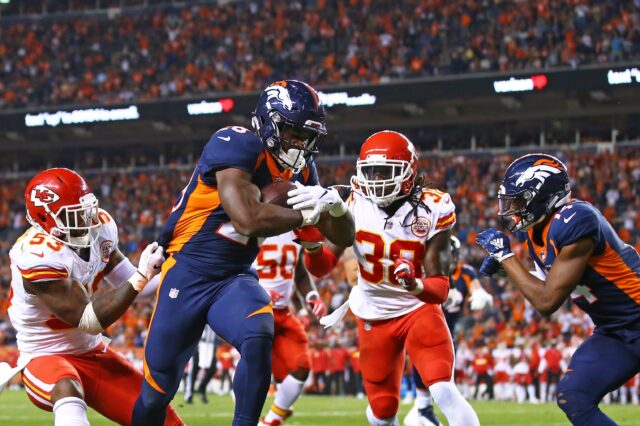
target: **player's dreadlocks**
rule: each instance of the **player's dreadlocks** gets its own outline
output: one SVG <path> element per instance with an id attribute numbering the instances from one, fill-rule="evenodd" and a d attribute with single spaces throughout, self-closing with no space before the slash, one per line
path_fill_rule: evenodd
<path id="1" fill-rule="evenodd" d="M 407 222 L 411 214 L 414 218 L 418 218 L 419 210 L 421 208 L 425 210 L 427 214 L 431 212 L 430 208 L 425 204 L 422 198 L 422 191 L 424 187 L 429 187 L 424 182 L 424 176 L 419 173 L 414 182 L 411 192 L 408 197 L 408 200 L 412 207 L 412 208 L 403 219 L 402 224 L 403 227 L 408 227 L 412 224 Z"/>

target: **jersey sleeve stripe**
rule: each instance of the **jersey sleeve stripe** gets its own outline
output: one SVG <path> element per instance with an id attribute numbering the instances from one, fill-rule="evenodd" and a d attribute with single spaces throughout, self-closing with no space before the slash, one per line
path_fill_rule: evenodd
<path id="1" fill-rule="evenodd" d="M 623 260 L 619 254 L 607 243 L 604 251 L 601 255 L 592 257 L 587 264 L 604 278 L 609 281 L 621 290 L 637 303 L 640 304 L 640 278 L 637 273 L 630 268 Z"/>
<path id="2" fill-rule="evenodd" d="M 452 212 L 452 213 L 439 220 L 436 224 L 436 230 L 441 230 L 452 226 L 456 221 L 456 217 L 455 212 Z"/>
<path id="3" fill-rule="evenodd" d="M 198 175 L 197 184 L 189 196 L 182 214 L 174 226 L 173 235 L 166 253 L 178 252 L 192 237 L 198 233 L 212 212 L 220 206 L 220 200 L 217 188 L 205 184 Z"/>
<path id="4" fill-rule="evenodd" d="M 26 269 L 18 268 L 20 270 L 22 277 L 30 281 L 62 279 L 68 277 L 68 271 L 63 268 L 60 269 L 48 267 L 43 267 L 39 268 Z"/>

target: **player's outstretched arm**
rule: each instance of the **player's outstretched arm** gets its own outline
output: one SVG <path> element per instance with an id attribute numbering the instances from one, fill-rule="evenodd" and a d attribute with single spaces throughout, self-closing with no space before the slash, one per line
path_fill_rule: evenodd
<path id="1" fill-rule="evenodd" d="M 85 288 L 79 283 L 69 278 L 60 280 L 41 282 L 32 282 L 25 280 L 24 285 L 26 290 L 35 295 L 52 311 L 55 316 L 68 324 L 81 329 L 92 334 L 98 334 L 122 316 L 150 278 L 159 272 L 163 260 L 161 247 L 154 243 L 146 247 L 142 254 L 139 266 L 129 278 L 126 285 L 101 293 L 91 300 Z"/>
<path id="2" fill-rule="evenodd" d="M 260 192 L 258 187 L 251 182 L 251 175 L 243 170 L 231 168 L 226 168 L 215 173 L 221 203 L 229 217 L 235 230 L 241 234 L 251 237 L 265 237 L 279 235 L 302 225 L 303 219 L 301 212 L 294 210 L 260 202 Z"/>
<path id="3" fill-rule="evenodd" d="M 490 229 L 478 235 L 477 243 L 485 249 L 493 259 L 499 263 L 514 284 L 523 294 L 536 310 L 545 315 L 549 315 L 556 311 L 578 285 L 595 247 L 595 243 L 591 237 L 584 238 L 561 248 L 554 261 L 553 265 L 544 281 L 529 273 L 511 253 L 509 238 L 504 234 L 494 229 Z"/>
<path id="4" fill-rule="evenodd" d="M 322 213 L 319 221 L 316 226 L 327 239 L 335 245 L 344 248 L 353 245 L 355 237 L 355 225 L 351 212 L 347 211 L 342 216 L 336 217 L 332 216 L 329 212 Z"/>
<path id="5" fill-rule="evenodd" d="M 304 295 L 304 299 L 313 313 L 318 318 L 320 318 L 326 314 L 327 308 L 321 298 L 309 273 L 306 268 L 302 258 L 304 250 L 303 249 L 301 255 L 298 259 L 295 269 L 295 273 L 294 280 L 296 287 L 300 294 Z"/>

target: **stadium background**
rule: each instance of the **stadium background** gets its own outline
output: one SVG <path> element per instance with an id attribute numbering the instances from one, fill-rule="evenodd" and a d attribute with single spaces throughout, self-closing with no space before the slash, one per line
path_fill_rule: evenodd
<path id="1" fill-rule="evenodd" d="M 372 132 L 386 128 L 405 132 L 421 151 L 421 170 L 434 187 L 450 192 L 457 206 L 456 233 L 464 244 L 462 258 L 477 267 L 483 254 L 472 244 L 477 231 L 496 224 L 496 191 L 499 178 L 511 159 L 524 152 L 541 151 L 556 155 L 568 164 L 575 196 L 599 206 L 624 241 L 640 249 L 640 1 L 581 0 L 495 1 L 490 0 L 416 1 L 330 0 L 298 1 L 22 0 L 0 0 L 0 359 L 15 360 L 15 337 L 6 314 L 10 284 L 8 249 L 26 227 L 22 190 L 34 172 L 54 165 L 74 168 L 87 177 L 103 208 L 111 212 L 119 225 L 121 249 L 134 258 L 157 234 L 179 190 L 185 185 L 201 149 L 212 132 L 225 125 L 247 125 L 259 91 L 270 82 L 285 78 L 305 79 L 319 89 L 327 110 L 329 136 L 317 160 L 322 184 L 348 184 L 360 144 Z M 507 281 L 497 279 L 482 282 L 494 296 L 493 309 L 466 314 L 456 331 L 460 364 L 471 384 L 479 371 L 478 360 L 487 357 L 495 379 L 495 357 L 503 347 L 521 349 L 534 376 L 538 371 L 535 353 L 556 346 L 565 360 L 592 328 L 591 321 L 569 302 L 550 318 L 537 315 Z M 315 372 L 334 379 L 327 388 L 310 387 L 309 392 L 356 394 L 357 355 L 354 322 L 346 321 L 341 328 L 325 331 L 309 318 L 309 331 L 316 359 Z M 134 356 L 140 354 L 152 303 L 139 301 L 109 331 L 115 345 Z M 329 277 L 316 282 L 330 310 L 340 305 L 349 292 L 343 263 Z M 631 403 L 638 394 L 637 382 L 612 400 Z M 353 418 L 365 421 L 360 407 Z"/>

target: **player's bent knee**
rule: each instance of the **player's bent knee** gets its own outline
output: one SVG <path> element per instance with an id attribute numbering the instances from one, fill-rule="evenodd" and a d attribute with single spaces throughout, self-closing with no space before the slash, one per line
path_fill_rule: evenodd
<path id="1" fill-rule="evenodd" d="M 387 396 L 382 396 L 374 397 L 370 399 L 370 406 L 372 411 L 376 418 L 381 419 L 386 419 L 393 418 L 397 414 L 399 405 L 399 401 L 398 397 L 389 395 Z"/>
<path id="2" fill-rule="evenodd" d="M 66 378 L 58 381 L 54 386 L 51 392 L 51 399 L 52 403 L 67 397 L 74 397 L 84 399 L 84 394 L 83 389 L 81 383 L 77 380 L 73 378 Z"/>
<path id="3" fill-rule="evenodd" d="M 570 419 L 597 406 L 598 402 L 599 402 L 597 397 L 581 390 L 568 387 L 565 381 L 563 379 L 558 385 L 556 400 L 558 406 L 567 416 Z"/>
<path id="4" fill-rule="evenodd" d="M 296 369 L 298 370 L 291 371 L 289 374 L 296 379 L 300 381 L 306 381 L 309 375 L 309 369 Z"/>

